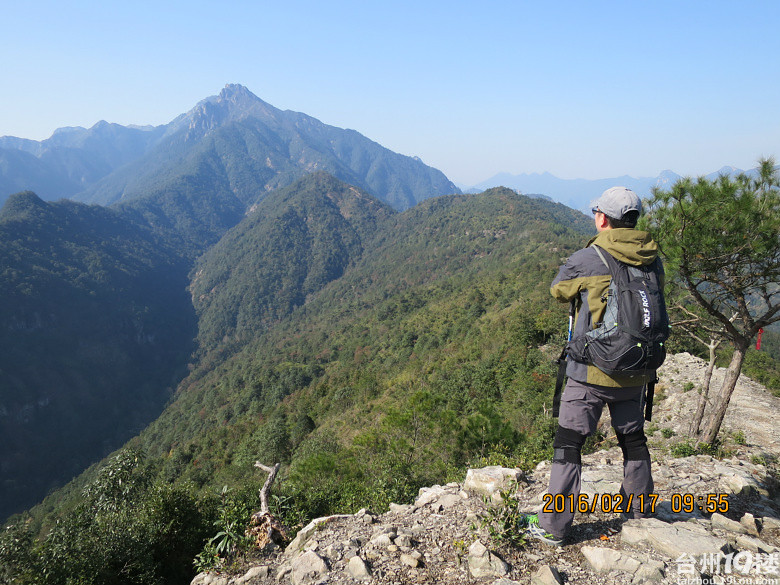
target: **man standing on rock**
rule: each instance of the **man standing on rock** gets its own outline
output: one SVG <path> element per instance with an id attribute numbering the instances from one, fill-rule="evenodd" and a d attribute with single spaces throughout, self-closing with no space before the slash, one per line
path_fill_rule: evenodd
<path id="1" fill-rule="evenodd" d="M 581 451 L 586 438 L 594 433 L 605 403 L 609 409 L 612 423 L 624 457 L 624 477 L 620 492 L 626 503 L 631 495 L 631 508 L 625 511 L 629 518 L 646 517 L 648 495 L 653 491 L 650 456 L 644 432 L 644 385 L 655 378 L 655 370 L 632 375 L 608 374 L 594 366 L 579 362 L 567 356 L 566 372 L 568 379 L 560 403 L 559 423 L 553 443 L 554 452 L 547 498 L 541 512 L 527 517 L 526 534 L 550 545 L 560 545 L 571 526 L 580 497 L 581 479 Z M 560 269 L 551 286 L 551 294 L 562 302 L 576 301 L 579 306 L 572 338 L 584 335 L 603 320 L 611 276 L 610 270 L 598 253 L 608 252 L 613 258 L 630 266 L 651 266 L 663 290 L 663 272 L 656 244 L 648 233 L 634 229 L 641 212 L 641 201 L 635 192 L 623 187 L 613 187 L 602 194 L 593 207 L 594 219 L 598 234 L 582 249 L 574 253 Z"/>

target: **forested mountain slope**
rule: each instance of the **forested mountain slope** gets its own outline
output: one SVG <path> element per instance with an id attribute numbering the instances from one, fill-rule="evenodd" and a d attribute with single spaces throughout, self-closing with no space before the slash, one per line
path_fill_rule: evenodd
<path id="1" fill-rule="evenodd" d="M 549 358 L 538 351 L 539 344 L 564 333 L 565 315 L 549 298 L 548 287 L 558 263 L 585 240 L 591 223 L 584 216 L 565 207 L 498 189 L 479 195 L 435 198 L 389 219 L 354 265 L 273 326 L 245 329 L 244 348 L 223 361 L 221 352 L 209 354 L 182 384 L 172 405 L 133 443 L 147 452 L 148 464 L 158 477 L 204 486 L 238 485 L 255 480 L 254 460 L 288 462 L 288 489 L 295 494 L 294 505 L 302 515 L 342 507 L 358 500 L 381 501 L 411 493 L 420 482 L 440 480 L 467 461 L 495 451 L 530 461 L 548 439 L 547 419 L 539 415 L 553 376 Z M 243 302 L 221 304 L 224 317 L 235 319 L 249 299 L 242 295 Z M 219 285 L 227 289 L 244 276 L 234 273 Z"/>
<path id="2" fill-rule="evenodd" d="M 32 518 L 7 533 L 23 544 L 48 533 L 22 556 L 22 566 L 52 568 L 55 584 L 77 576 L 87 583 L 104 583 L 129 566 L 141 576 L 124 573 L 116 582 L 141 583 L 153 578 L 183 584 L 193 571 L 192 558 L 217 530 L 239 531 L 256 502 L 261 478 L 253 462 L 283 463 L 274 491 L 273 510 L 291 527 L 328 513 L 386 509 L 389 502 L 411 502 L 419 487 L 461 478 L 467 465 L 501 464 L 529 468 L 550 456 L 555 423 L 548 411 L 555 373 L 552 361 L 565 337 L 565 309 L 550 298 L 549 284 L 562 260 L 589 239 L 593 221 L 564 206 L 497 188 L 478 195 L 434 197 L 402 213 L 394 212 L 368 194 L 324 174 L 315 174 L 270 195 L 201 259 L 190 275 L 199 318 L 201 351 L 164 412 L 100 470 L 95 466 L 32 510 Z"/>
<path id="3" fill-rule="evenodd" d="M 230 344 L 253 338 L 299 306 L 330 282 L 340 277 L 357 262 L 366 248 L 396 212 L 374 197 L 323 172 L 316 172 L 288 187 L 273 192 L 252 209 L 251 213 L 199 259 L 194 270 L 191 288 L 193 302 L 199 317 L 199 338 L 201 353 L 212 349 L 224 341 Z"/>
<path id="4" fill-rule="evenodd" d="M 130 223 L 117 211 L 65 201 L 48 204 L 29 191 L 9 197 L 0 213 L 0 357 L 0 464 L 3 480 L 0 484 L 0 518 L 38 502 L 50 489 L 63 483 L 131 437 L 157 416 L 181 376 L 192 346 L 196 323 L 186 288 L 189 265 L 159 242 L 147 228 Z"/>

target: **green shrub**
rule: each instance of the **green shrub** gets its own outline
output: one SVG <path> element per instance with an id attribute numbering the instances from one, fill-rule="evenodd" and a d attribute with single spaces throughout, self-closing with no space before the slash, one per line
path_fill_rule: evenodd
<path id="1" fill-rule="evenodd" d="M 686 440 L 675 444 L 670 447 L 671 453 L 673 457 L 681 458 L 691 456 L 697 454 L 697 449 L 691 442 Z"/>
<path id="2" fill-rule="evenodd" d="M 77 583 L 81 585 L 156 585 L 162 582 L 186 582 L 193 577 L 192 560 L 207 536 L 208 512 L 187 487 L 155 483 L 149 485 L 148 476 L 140 466 L 143 456 L 139 451 L 125 450 L 115 456 L 98 474 L 96 479 L 85 488 L 83 501 L 72 510 L 60 516 L 45 538 L 37 540 L 17 526 L 6 532 L 0 546 L 0 557 L 5 575 L 13 576 L 8 582 L 15 585 L 38 584 L 55 585 Z"/>
<path id="3" fill-rule="evenodd" d="M 246 536 L 245 531 L 253 511 L 246 494 L 237 493 L 224 485 L 219 495 L 220 503 L 218 509 L 218 519 L 213 523 L 218 532 L 210 538 L 202 550 L 195 558 L 194 565 L 199 572 L 225 568 L 238 557 L 249 551 L 251 547 L 251 539 Z"/>
<path id="4" fill-rule="evenodd" d="M 521 546 L 525 544 L 524 527 L 524 514 L 519 511 L 518 502 L 513 496 L 517 491 L 517 485 L 515 484 L 504 490 L 499 491 L 501 502 L 496 504 L 485 497 L 485 507 L 486 511 L 481 523 L 482 528 L 486 529 L 491 540 L 499 547 L 503 545 Z"/>

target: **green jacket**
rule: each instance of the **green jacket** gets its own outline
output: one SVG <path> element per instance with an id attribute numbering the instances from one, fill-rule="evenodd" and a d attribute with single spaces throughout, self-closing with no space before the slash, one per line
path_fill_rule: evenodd
<path id="1" fill-rule="evenodd" d="M 578 310 L 573 331 L 573 338 L 593 329 L 593 324 L 601 323 L 606 305 L 606 295 L 611 279 L 609 271 L 592 246 L 596 245 L 611 254 L 615 259 L 634 266 L 648 265 L 654 262 L 658 255 L 658 247 L 647 232 L 632 229 L 618 228 L 603 231 L 589 241 L 586 247 L 574 253 L 560 269 L 551 286 L 551 294 L 561 302 L 568 302 L 579 297 Z M 639 386 L 654 378 L 656 372 L 649 372 L 643 376 L 608 375 L 594 366 L 576 362 L 569 359 L 567 366 L 567 376 L 581 382 L 610 387 Z M 659 276 L 660 283 L 663 287 L 663 270 Z"/>

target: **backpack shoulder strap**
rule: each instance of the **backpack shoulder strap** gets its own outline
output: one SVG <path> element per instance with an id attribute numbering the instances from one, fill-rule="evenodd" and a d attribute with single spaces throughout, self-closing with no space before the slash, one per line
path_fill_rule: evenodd
<path id="1" fill-rule="evenodd" d="M 606 259 L 602 250 L 599 246 L 595 245 L 591 246 L 593 247 L 600 258 L 610 272 L 611 274 L 612 272 L 612 268 L 611 266 Z"/>

